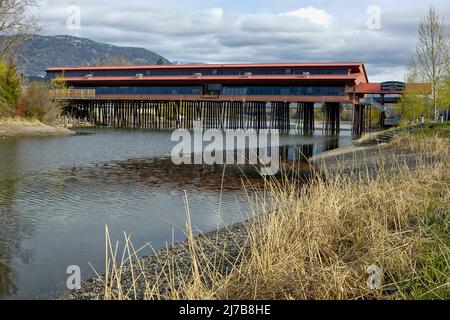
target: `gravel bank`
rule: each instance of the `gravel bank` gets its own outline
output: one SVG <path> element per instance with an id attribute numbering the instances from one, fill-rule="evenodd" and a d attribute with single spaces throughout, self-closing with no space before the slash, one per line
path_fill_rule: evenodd
<path id="1" fill-rule="evenodd" d="M 31 137 L 54 136 L 72 135 L 76 133 L 66 128 L 53 127 L 43 124 L 35 123 L 25 124 L 1 123 L 0 121 L 0 138 L 25 137 Z"/>
<path id="2" fill-rule="evenodd" d="M 220 268 L 225 275 L 233 264 L 235 264 L 240 254 L 245 246 L 248 235 L 247 229 L 250 222 L 247 221 L 213 232 L 196 236 L 195 241 L 207 256 L 210 261 L 214 261 L 215 267 Z M 182 274 L 189 275 L 191 272 L 191 262 L 188 243 L 187 241 L 182 241 L 174 244 L 167 249 L 163 249 L 141 259 L 145 275 L 140 277 L 136 284 L 137 293 L 136 298 L 141 299 L 145 298 L 145 291 L 146 285 L 152 286 L 157 278 L 164 272 L 168 272 L 168 266 L 166 265 L 167 257 L 172 257 L 176 262 L 176 266 Z M 105 287 L 102 280 L 96 277 L 84 282 L 81 288 L 61 297 L 60 299 L 75 300 L 96 300 L 103 299 Z M 130 266 L 128 264 L 122 269 L 121 284 L 129 289 L 132 288 L 132 271 Z M 167 288 L 159 288 L 160 294 L 166 294 Z M 141 271 L 134 268 L 134 275 L 141 273 Z M 134 294 L 131 289 L 130 299 L 134 299 Z"/>

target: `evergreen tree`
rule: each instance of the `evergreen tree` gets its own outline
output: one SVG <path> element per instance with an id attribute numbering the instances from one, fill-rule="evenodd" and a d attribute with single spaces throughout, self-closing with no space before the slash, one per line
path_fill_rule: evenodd
<path id="1" fill-rule="evenodd" d="M 0 62 L 0 114 L 4 116 L 13 114 L 16 110 L 18 105 L 22 89 L 22 83 L 21 78 L 14 63 L 12 62 L 4 63 Z"/>

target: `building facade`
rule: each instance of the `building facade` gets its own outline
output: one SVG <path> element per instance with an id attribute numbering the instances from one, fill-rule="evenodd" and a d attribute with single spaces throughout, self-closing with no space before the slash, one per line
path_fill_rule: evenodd
<path id="1" fill-rule="evenodd" d="M 216 117 L 221 117 L 217 122 L 216 126 L 222 127 L 228 123 L 239 114 L 240 120 L 239 128 L 252 115 L 257 114 L 259 124 L 257 128 L 271 126 L 266 123 L 268 116 L 272 116 L 272 122 L 282 117 L 283 124 L 274 124 L 285 131 L 290 131 L 292 116 L 301 126 L 303 132 L 308 133 L 314 130 L 314 104 L 319 103 L 323 104 L 325 109 L 325 131 L 333 134 L 339 132 L 339 105 L 344 104 L 355 105 L 354 130 L 356 134 L 362 132 L 367 124 L 367 113 L 372 104 L 367 107 L 360 100 L 371 94 L 373 105 L 384 104 L 387 97 L 393 101 L 402 94 L 404 87 L 391 83 L 391 86 L 369 83 L 365 65 L 360 62 L 329 62 L 325 63 L 230 64 L 169 65 L 98 67 L 71 67 L 51 68 L 46 70 L 49 82 L 57 79 L 64 80 L 68 89 L 55 94 L 55 98 L 71 99 L 73 107 L 86 109 L 87 101 L 94 106 L 106 106 L 132 104 L 136 108 L 144 104 L 155 106 L 158 110 L 149 111 L 152 115 L 165 106 L 180 109 L 170 115 L 169 127 L 175 127 L 188 116 L 185 109 L 191 105 L 198 112 L 198 107 L 206 112 L 202 115 L 195 114 L 190 116 L 203 120 L 206 113 L 214 113 L 211 119 L 205 119 L 214 122 Z M 101 110 L 96 110 L 89 118 L 100 116 Z M 133 117 L 140 116 L 148 111 L 139 110 Z M 225 114 L 228 108 L 233 109 L 232 113 Z M 234 111 L 235 107 L 244 111 Z M 223 108 L 222 113 L 217 108 Z"/>

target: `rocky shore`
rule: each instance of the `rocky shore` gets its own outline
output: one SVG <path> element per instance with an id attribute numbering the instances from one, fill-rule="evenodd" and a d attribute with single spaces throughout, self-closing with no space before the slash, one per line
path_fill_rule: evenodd
<path id="1" fill-rule="evenodd" d="M 72 135 L 76 133 L 66 128 L 54 127 L 47 125 L 37 121 L 29 121 L 23 120 L 19 121 L 15 120 L 0 120 L 0 138 L 29 137 L 57 136 Z"/>
<path id="2" fill-rule="evenodd" d="M 202 248 L 202 254 L 206 255 L 210 261 L 215 261 L 217 268 L 221 268 L 224 274 L 236 263 L 239 256 L 243 251 L 248 237 L 248 227 L 251 222 L 247 221 L 230 226 L 217 231 L 195 236 L 194 240 L 197 246 Z M 139 278 L 135 281 L 136 291 L 136 297 L 133 292 L 130 297 L 132 299 L 142 299 L 146 298 L 146 285 L 152 285 L 163 273 L 168 271 L 167 261 L 173 259 L 180 272 L 186 275 L 191 274 L 192 268 L 191 256 L 188 241 L 183 241 L 174 244 L 151 255 L 141 258 L 141 263 L 144 272 L 135 265 L 133 269 L 134 277 L 139 274 Z M 105 288 L 103 278 L 96 277 L 89 280 L 82 284 L 82 288 L 71 292 L 59 298 L 65 300 L 98 300 L 104 299 Z M 121 270 L 121 284 L 127 290 L 132 287 L 133 277 L 131 265 L 127 264 Z M 167 294 L 167 288 L 163 287 L 159 289 L 159 294 L 163 295 Z"/>

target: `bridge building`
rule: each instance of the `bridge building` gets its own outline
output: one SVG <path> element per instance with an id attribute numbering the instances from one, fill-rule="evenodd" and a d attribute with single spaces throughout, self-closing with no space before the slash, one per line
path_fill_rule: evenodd
<path id="1" fill-rule="evenodd" d="M 403 84 L 395 82 L 381 84 L 369 83 L 365 65 L 360 62 L 322 62 L 318 63 L 231 64 L 169 65 L 92 67 L 71 67 L 51 68 L 46 71 L 49 80 L 64 79 L 67 89 L 52 92 L 54 99 L 67 99 L 71 101 L 66 111 L 76 116 L 85 117 L 97 124 L 102 125 L 144 128 L 192 128 L 195 121 L 202 121 L 205 128 L 234 129 L 279 129 L 285 133 L 295 129 L 307 134 L 314 132 L 314 106 L 317 102 L 324 105 L 324 133 L 335 134 L 339 132 L 340 124 L 339 112 L 342 104 L 353 105 L 353 132 L 357 135 L 361 135 L 370 123 L 369 111 L 374 107 L 380 109 L 383 123 L 385 111 L 382 105 L 397 101 L 405 89 Z"/>

